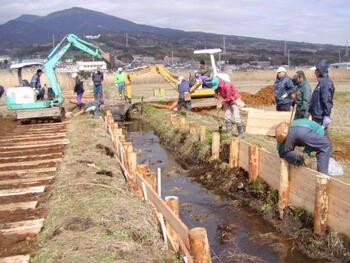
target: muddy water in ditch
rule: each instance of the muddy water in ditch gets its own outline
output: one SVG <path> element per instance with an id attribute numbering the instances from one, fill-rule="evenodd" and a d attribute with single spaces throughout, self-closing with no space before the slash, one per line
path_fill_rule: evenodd
<path id="1" fill-rule="evenodd" d="M 162 170 L 162 196 L 175 195 L 179 197 L 180 203 L 180 216 L 184 222 L 189 228 L 196 227 L 204 227 L 207 229 L 213 262 L 318 262 L 308 258 L 292 248 L 291 243 L 288 238 L 279 234 L 274 231 L 273 227 L 248 209 L 240 206 L 238 201 L 230 200 L 207 190 L 199 184 L 191 180 L 187 173 L 175 159 L 171 152 L 160 145 L 159 140 L 150 127 L 140 121 L 129 122 L 124 124 L 128 132 L 128 140 L 133 142 L 134 147 L 138 154 L 138 163 L 146 163 L 155 172 L 159 166 Z"/>

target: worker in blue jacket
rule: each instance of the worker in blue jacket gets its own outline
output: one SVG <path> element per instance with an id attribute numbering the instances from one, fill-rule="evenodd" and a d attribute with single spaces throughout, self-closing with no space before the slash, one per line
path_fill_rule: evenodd
<path id="1" fill-rule="evenodd" d="M 292 79 L 287 76 L 287 72 L 286 68 L 282 67 L 279 67 L 277 71 L 276 70 L 277 76 L 274 85 L 274 89 L 276 108 L 277 111 L 291 111 L 291 107 L 293 102 L 291 95 L 297 91 L 297 86 L 294 84 Z"/>
<path id="2" fill-rule="evenodd" d="M 285 159 L 291 164 L 296 165 L 300 165 L 304 163 L 305 158 L 305 154 L 310 155 L 314 150 L 316 153 L 317 165 L 317 169 L 319 172 L 327 174 L 328 172 L 329 161 L 331 154 L 332 147 L 330 142 L 328 138 L 325 134 L 324 129 L 317 123 L 311 120 L 303 118 L 295 120 L 290 124 L 287 135 L 284 141 L 282 140 L 278 141 L 278 149 L 280 157 Z M 304 154 L 293 150 L 298 146 L 301 147 L 305 147 Z M 278 139 L 278 136 L 275 137 Z"/>
<path id="3" fill-rule="evenodd" d="M 31 86 L 37 95 L 37 99 L 39 100 L 43 100 L 45 95 L 45 88 L 41 86 L 41 83 L 40 78 L 43 72 L 41 69 L 38 69 L 36 73 L 33 76 L 30 83 Z"/>
<path id="4" fill-rule="evenodd" d="M 318 83 L 312 95 L 310 107 L 309 111 L 311 115 L 313 120 L 319 124 L 326 130 L 331 122 L 331 117 L 330 119 L 331 112 L 333 105 L 333 98 L 335 89 L 332 81 L 328 75 L 328 65 L 327 61 L 323 59 L 318 62 L 315 67 L 315 75 L 317 79 Z"/>
<path id="5" fill-rule="evenodd" d="M 182 76 L 181 75 L 178 79 L 178 93 L 179 93 L 177 105 L 177 111 L 180 112 L 182 107 L 183 106 L 184 106 L 186 110 L 186 114 L 188 114 L 191 110 L 191 96 L 190 91 L 191 85 L 190 87 L 190 82 L 187 80 Z"/>

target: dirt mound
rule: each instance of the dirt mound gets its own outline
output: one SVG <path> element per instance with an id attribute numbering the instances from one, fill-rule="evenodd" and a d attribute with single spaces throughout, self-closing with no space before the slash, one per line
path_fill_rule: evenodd
<path id="1" fill-rule="evenodd" d="M 275 104 L 274 93 L 274 89 L 273 85 L 269 85 L 256 92 L 258 93 L 253 94 L 245 92 L 241 92 L 241 96 L 243 101 L 247 104 L 247 106 L 265 105 L 267 106 Z"/>

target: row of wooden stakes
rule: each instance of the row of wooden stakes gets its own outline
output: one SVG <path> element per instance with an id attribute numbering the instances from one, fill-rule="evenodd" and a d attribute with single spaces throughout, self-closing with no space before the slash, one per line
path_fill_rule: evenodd
<path id="1" fill-rule="evenodd" d="M 175 253 L 182 254 L 184 262 L 205 263 L 211 262 L 210 249 L 206 229 L 200 227 L 189 229 L 182 221 L 179 216 L 179 199 L 175 196 L 168 196 L 162 199 L 161 192 L 161 172 L 158 168 L 157 175 L 149 169 L 147 165 L 143 164 L 137 164 L 137 154 L 134 150 L 131 142 L 127 142 L 122 130 L 114 120 L 111 112 L 107 109 L 105 117 L 105 124 L 108 131 L 111 136 L 113 146 L 117 154 L 115 158 L 122 170 L 125 180 L 130 182 L 136 192 L 148 202 L 152 203 L 158 217 L 164 241 L 171 246 Z"/>
<path id="2" fill-rule="evenodd" d="M 328 212 L 328 200 L 329 198 L 327 188 L 328 179 L 327 176 L 319 175 L 316 181 L 317 182 L 315 195 L 314 214 L 314 226 L 313 230 L 315 234 L 323 236 L 326 233 Z M 279 197 L 278 207 L 279 209 L 279 217 L 283 219 L 285 209 L 288 205 L 289 201 L 289 190 L 290 186 L 289 169 L 290 166 L 287 161 L 280 159 Z M 190 135 L 194 135 L 198 136 L 201 142 L 205 142 L 207 134 L 205 126 L 200 126 L 199 132 L 197 132 L 197 127 L 194 122 L 190 122 L 186 126 L 186 120 L 183 116 L 178 120 L 178 114 L 168 113 L 168 119 L 173 126 L 182 129 L 188 129 Z M 259 168 L 260 159 L 259 161 L 260 146 L 249 144 L 248 159 L 248 167 L 249 181 L 250 183 L 256 180 L 259 176 L 260 171 Z M 232 137 L 230 144 L 229 157 L 229 166 L 231 169 L 239 166 L 240 151 L 239 152 L 240 140 L 238 137 Z M 212 132 L 211 157 L 212 160 L 218 160 L 220 157 L 220 151 L 221 147 L 220 142 L 220 132 Z"/>

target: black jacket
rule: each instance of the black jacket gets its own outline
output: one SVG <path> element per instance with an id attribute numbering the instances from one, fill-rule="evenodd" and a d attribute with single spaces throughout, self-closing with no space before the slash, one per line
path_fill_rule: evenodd
<path id="1" fill-rule="evenodd" d="M 78 77 L 75 80 L 75 82 L 74 93 L 81 94 L 85 93 L 84 92 L 83 83 Z"/>

